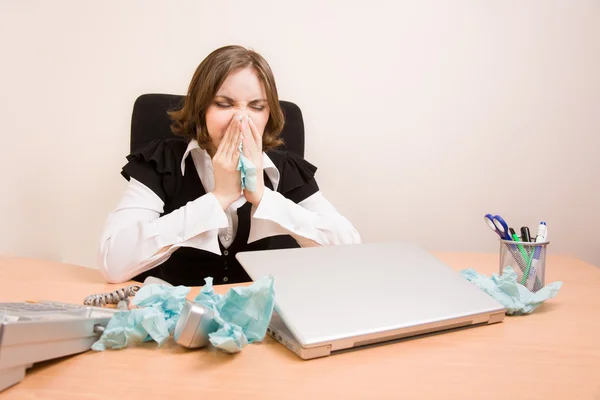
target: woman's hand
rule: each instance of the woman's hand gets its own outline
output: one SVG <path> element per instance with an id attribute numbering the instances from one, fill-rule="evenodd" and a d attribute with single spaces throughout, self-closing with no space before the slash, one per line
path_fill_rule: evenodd
<path id="1" fill-rule="evenodd" d="M 228 208 L 241 194 L 241 180 L 240 173 L 237 168 L 240 155 L 239 146 L 242 134 L 242 126 L 239 116 L 234 116 L 214 156 L 212 160 L 215 184 L 212 192 L 218 200 L 224 210 Z"/>
<path id="2" fill-rule="evenodd" d="M 262 136 L 263 132 L 260 132 L 252 120 L 247 116 L 243 118 L 242 125 L 242 130 L 243 134 L 242 139 L 243 144 L 242 148 L 244 156 L 252 162 L 256 168 L 256 178 L 257 182 L 255 191 L 244 190 L 244 195 L 247 201 L 251 203 L 255 206 L 258 206 L 262 198 L 264 191 L 263 159 L 262 148 Z"/>

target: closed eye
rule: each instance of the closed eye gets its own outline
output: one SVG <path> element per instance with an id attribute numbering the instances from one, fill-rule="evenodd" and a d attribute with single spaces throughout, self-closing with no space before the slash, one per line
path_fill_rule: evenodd
<path id="1" fill-rule="evenodd" d="M 214 101 L 216 102 L 214 104 L 218 107 L 222 109 L 227 109 L 232 107 L 233 103 L 230 101 Z M 264 111 L 266 107 L 255 101 L 249 103 L 249 107 L 254 110 L 258 112 Z"/>

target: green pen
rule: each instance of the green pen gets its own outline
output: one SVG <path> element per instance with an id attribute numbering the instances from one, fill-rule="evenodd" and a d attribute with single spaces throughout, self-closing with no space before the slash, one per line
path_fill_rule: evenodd
<path id="1" fill-rule="evenodd" d="M 528 262 L 528 258 L 529 258 L 526 251 L 525 250 L 522 245 L 518 244 L 517 245 L 523 257 L 523 261 L 526 262 Z M 517 235 L 513 228 L 509 228 L 510 233 L 512 237 L 515 242 L 521 242 L 520 238 Z"/>
<path id="2" fill-rule="evenodd" d="M 533 251 L 530 257 L 523 246 L 519 244 L 517 244 L 523 258 L 524 263 L 526 263 L 526 267 L 521 280 L 521 285 L 525 285 L 530 270 L 533 257 Z M 509 228 L 510 233 L 512 237 L 515 242 L 521 242 L 520 237 L 516 233 L 513 228 Z M 536 278 L 536 281 L 539 285 L 539 279 Z"/>
<path id="3" fill-rule="evenodd" d="M 532 260 L 533 260 L 534 252 L 532 251 L 531 257 L 528 259 L 526 269 L 523 275 L 521 282 L 522 285 L 525 285 L 527 279 L 530 271 Z"/>

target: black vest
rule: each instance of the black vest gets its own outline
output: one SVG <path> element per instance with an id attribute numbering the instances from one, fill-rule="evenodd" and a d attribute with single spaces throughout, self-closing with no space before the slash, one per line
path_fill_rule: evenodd
<path id="1" fill-rule="evenodd" d="M 296 241 L 290 235 L 285 235 L 267 238 L 248 244 L 251 216 L 251 203 L 247 202 L 237 210 L 238 218 L 238 226 L 234 241 L 227 249 L 219 242 L 221 255 L 207 251 L 189 247 L 180 247 L 164 262 L 156 267 L 133 278 L 138 281 L 142 281 L 148 276 L 155 276 L 174 285 L 204 286 L 206 277 L 213 277 L 215 284 L 247 282 L 251 280 L 235 257 L 237 252 L 299 247 Z M 181 174 L 180 165 L 187 143 L 165 141 L 158 144 L 154 142 L 128 157 L 129 162 L 123 169 L 123 174 L 126 178 L 133 177 L 148 186 L 162 198 L 165 204 L 163 216 L 206 194 L 205 190 L 196 170 L 191 154 L 185 161 L 185 175 Z M 313 177 L 316 168 L 296 155 L 286 152 L 269 152 L 269 156 L 280 172 L 280 181 L 277 191 L 297 203 L 318 191 L 318 187 Z M 265 186 L 273 189 L 270 179 L 265 175 Z"/>

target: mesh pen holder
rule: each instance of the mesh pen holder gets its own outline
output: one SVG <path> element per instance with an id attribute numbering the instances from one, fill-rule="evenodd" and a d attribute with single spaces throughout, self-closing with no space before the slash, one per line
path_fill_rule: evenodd
<path id="1" fill-rule="evenodd" d="M 545 286 L 545 269 L 547 246 L 550 242 L 542 242 L 538 243 L 530 242 L 520 242 L 500 240 L 500 254 L 499 273 L 502 274 L 504 268 L 510 265 L 517 274 L 517 282 L 528 288 L 531 292 L 536 292 Z"/>

